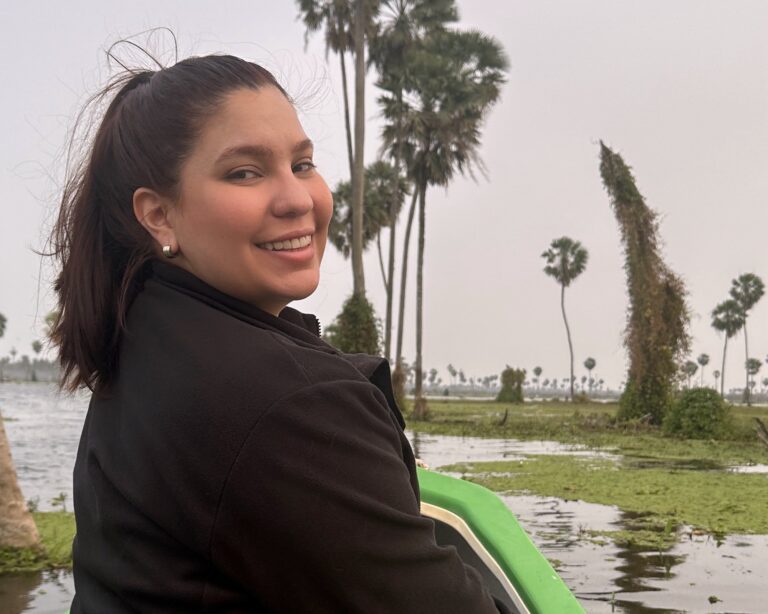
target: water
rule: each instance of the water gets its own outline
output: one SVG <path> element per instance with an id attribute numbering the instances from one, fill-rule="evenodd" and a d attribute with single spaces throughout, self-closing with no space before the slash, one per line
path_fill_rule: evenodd
<path id="1" fill-rule="evenodd" d="M 542 553 L 551 561 L 556 561 L 557 571 L 589 613 L 655 614 L 684 612 L 733 613 L 763 613 L 768 611 L 768 535 L 730 535 L 720 542 L 709 536 L 696 535 L 683 528 L 682 533 L 691 535 L 671 549 L 662 553 L 653 549 L 619 546 L 608 540 L 604 545 L 596 544 L 587 531 L 616 531 L 630 528 L 633 518 L 615 507 L 549 497 L 517 496 L 501 496 Z M 433 468 L 466 461 L 516 460 L 527 454 L 559 454 L 595 456 L 618 459 L 615 455 L 589 450 L 584 447 L 544 441 L 522 441 L 431 435 L 407 432 L 412 446 L 422 460 Z M 676 469 L 750 471 L 764 473 L 764 465 L 729 468 L 707 463 L 694 465 L 684 460 Z M 717 597 L 720 601 L 710 604 L 709 596 Z"/>
<path id="2" fill-rule="evenodd" d="M 72 493 L 72 472 L 81 429 L 87 408 L 88 397 L 82 394 L 71 396 L 58 394 L 54 385 L 45 383 L 1 383 L 0 388 L 0 409 L 11 448 L 19 484 L 26 498 L 35 502 L 41 511 L 55 509 L 50 500 L 64 492 L 66 509 L 71 509 Z M 0 576 L 0 614 L 31 612 L 38 614 L 62 614 L 70 606 L 74 591 L 72 574 L 63 571 Z"/>
<path id="3" fill-rule="evenodd" d="M 733 612 L 757 614 L 768 610 L 768 536 L 728 536 L 719 544 L 710 537 L 692 535 L 667 552 L 620 547 L 608 541 L 602 546 L 587 538 L 587 530 L 615 530 L 625 528 L 633 519 L 614 507 L 536 496 L 502 497 L 546 557 L 556 562 L 559 572 L 588 612 L 637 614 L 691 612 Z M 0 405 L 23 492 L 28 499 L 38 499 L 40 510 L 52 509 L 51 500 L 63 492 L 71 503 L 71 475 L 81 428 L 87 405 L 87 396 L 58 396 L 53 385 L 25 383 L 19 384 L 0 383 Z M 527 454 L 593 455 L 617 459 L 615 455 L 548 441 L 522 441 L 429 435 L 407 432 L 417 454 L 432 467 L 467 461 L 516 460 Z M 0 576 L 0 613 L 62 614 L 69 606 L 74 590 L 71 574 L 63 572 Z M 730 469 L 765 473 L 765 465 Z M 726 469 L 714 465 L 685 468 L 713 471 Z M 722 600 L 711 605 L 707 597 L 714 596 Z"/>

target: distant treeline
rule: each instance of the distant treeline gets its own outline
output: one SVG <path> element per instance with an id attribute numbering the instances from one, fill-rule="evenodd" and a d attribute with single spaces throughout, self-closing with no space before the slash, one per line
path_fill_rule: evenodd
<path id="1" fill-rule="evenodd" d="M 27 356 L 23 354 L 18 361 L 13 362 L 7 357 L 0 359 L 0 382 L 5 381 L 32 381 L 55 382 L 59 380 L 60 374 L 60 370 L 59 366 L 55 361 L 42 359 L 36 359 L 32 360 Z"/>

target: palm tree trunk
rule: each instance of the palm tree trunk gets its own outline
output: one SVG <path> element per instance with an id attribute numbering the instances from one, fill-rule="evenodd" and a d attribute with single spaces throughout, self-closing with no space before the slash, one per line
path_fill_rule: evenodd
<path id="1" fill-rule="evenodd" d="M 724 384 L 725 368 L 727 347 L 728 335 L 726 331 L 725 338 L 723 356 L 721 372 L 720 380 L 721 388 L 721 396 L 724 400 Z"/>
<path id="2" fill-rule="evenodd" d="M 381 247 L 380 230 L 377 233 L 377 249 L 379 264 L 383 282 L 385 289 L 389 289 L 389 285 L 387 275 L 384 266 L 382 251 Z"/>
<path id="3" fill-rule="evenodd" d="M 349 109 L 348 89 L 344 51 L 339 52 L 341 67 L 343 100 L 345 125 L 349 167 L 350 174 L 350 178 L 354 175 L 354 161 Z"/>
<path id="4" fill-rule="evenodd" d="M 39 544 L 39 535 L 33 519 L 27 508 L 26 504 L 18 483 L 2 418 L 0 415 L 0 548 L 26 548 L 33 547 Z"/>
<path id="5" fill-rule="evenodd" d="M 573 401 L 574 391 L 574 360 L 572 343 L 570 331 L 566 315 L 565 308 L 564 299 L 565 285 L 561 285 L 561 309 L 566 329 L 570 356 L 570 400 Z"/>
<path id="6" fill-rule="evenodd" d="M 365 14 L 366 4 L 365 0 L 356 0 L 355 27 L 355 132 L 353 173 L 351 178 L 352 188 L 352 245 L 353 291 L 354 295 L 365 297 L 365 284 L 363 264 L 363 214 L 364 174 L 365 90 Z"/>
<path id="7" fill-rule="evenodd" d="M 749 364 L 748 342 L 746 320 L 746 316 L 745 316 L 743 328 L 744 329 L 745 343 L 745 366 L 746 384 L 745 388 L 744 397 L 748 406 L 751 406 L 750 392 L 749 381 Z"/>
<path id="8" fill-rule="evenodd" d="M 409 211 L 404 240 L 401 274 L 401 282 L 398 313 L 398 324 L 396 350 L 396 364 L 398 369 L 401 368 L 403 356 L 402 354 L 404 323 L 404 316 L 408 262 L 409 244 L 418 196 L 418 191 L 414 185 L 414 192 Z"/>
<path id="9" fill-rule="evenodd" d="M 395 256 L 397 213 L 397 201 L 393 200 L 390 204 L 389 213 L 390 228 L 389 242 L 387 286 L 385 328 L 385 357 L 391 362 L 392 327 Z M 402 155 L 402 138 L 399 140 L 395 162 L 396 177 L 395 180 L 397 188 L 400 180 L 400 170 Z M 395 193 L 400 193 L 396 188 Z"/>
<path id="10" fill-rule="evenodd" d="M 391 363 L 392 322 L 393 310 L 393 298 L 394 282 L 395 264 L 396 222 L 395 215 L 396 205 L 392 205 L 390 209 L 388 268 L 386 292 L 385 343 L 385 356 Z"/>
<path id="11" fill-rule="evenodd" d="M 419 224 L 417 270 L 417 298 L 416 321 L 416 349 L 415 372 L 416 382 L 415 387 L 414 418 L 418 420 L 426 419 L 427 412 L 426 401 L 422 395 L 422 358 L 423 336 L 423 276 L 425 233 L 425 204 L 426 182 L 422 179 L 419 192 Z"/>

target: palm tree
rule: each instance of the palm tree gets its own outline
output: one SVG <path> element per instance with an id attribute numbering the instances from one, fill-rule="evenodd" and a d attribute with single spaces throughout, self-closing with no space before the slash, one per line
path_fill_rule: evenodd
<path id="1" fill-rule="evenodd" d="M 539 379 L 541 375 L 543 370 L 540 366 L 536 366 L 533 370 L 533 373 L 535 377 L 533 381 L 538 386 Z"/>
<path id="2" fill-rule="evenodd" d="M 310 34 L 324 28 L 326 59 L 330 50 L 339 55 L 341 69 L 345 127 L 350 178 L 353 174 L 354 158 L 352 144 L 352 134 L 350 124 L 348 88 L 345 54 L 354 50 L 354 36 L 351 30 L 352 24 L 351 8 L 349 0 L 297 0 L 300 16 L 306 26 L 305 37 L 305 48 L 308 43 Z"/>
<path id="3" fill-rule="evenodd" d="M 724 333 L 725 337 L 721 375 L 721 396 L 724 396 L 725 364 L 728 339 L 736 335 L 739 330 L 744 326 L 745 320 L 745 316 L 738 302 L 733 299 L 727 299 L 716 306 L 712 313 L 712 326 L 717 330 Z"/>
<path id="4" fill-rule="evenodd" d="M 383 113 L 388 122 L 384 130 L 389 132 L 391 137 L 389 147 L 385 149 L 399 175 L 401 173 L 405 142 L 403 131 L 403 97 L 409 63 L 405 60 L 416 44 L 433 32 L 444 29 L 445 25 L 459 20 L 454 0 L 382 0 L 377 28 L 370 44 L 370 59 L 377 69 L 380 76 L 376 84 L 384 93 L 377 99 L 384 109 Z M 397 216 L 393 208 L 390 212 L 389 241 L 385 328 L 385 357 L 391 358 L 393 311 L 396 226 Z M 401 294 L 398 324 L 398 347 L 395 358 L 399 361 L 402 350 L 403 319 L 408 250 L 416 200 L 415 190 L 409 214 L 402 267 Z"/>
<path id="5" fill-rule="evenodd" d="M 754 377 L 759 371 L 762 365 L 761 360 L 754 358 L 749 358 L 746 362 L 745 366 L 749 376 L 750 376 L 750 381 L 748 381 L 748 388 L 752 388 L 754 385 Z"/>
<path id="6" fill-rule="evenodd" d="M 409 70 L 404 89 L 402 133 L 406 140 L 403 149 L 409 177 L 414 184 L 414 194 L 418 196 L 419 227 L 417 268 L 416 365 L 417 374 L 421 372 L 423 328 L 423 276 L 425 247 L 426 197 L 427 188 L 434 185 L 447 186 L 457 172 L 472 174 L 474 167 L 481 165 L 478 154 L 481 126 L 486 113 L 499 96 L 507 63 L 503 50 L 493 38 L 474 31 L 463 32 L 446 30 L 433 33 L 409 53 Z M 417 377 L 414 416 L 422 419 L 426 414 L 426 403 Z M 385 146 L 390 147 L 392 135 L 385 132 Z"/>
<path id="7" fill-rule="evenodd" d="M 698 356 L 697 360 L 698 364 L 702 367 L 701 374 L 701 386 L 704 386 L 703 382 L 704 378 L 704 367 L 709 363 L 710 359 L 709 354 L 703 353 Z"/>
<path id="8" fill-rule="evenodd" d="M 589 356 L 584 362 L 584 367 L 588 370 L 589 378 L 589 390 L 591 394 L 592 382 L 592 376 L 591 374 L 596 365 L 595 359 Z"/>
<path id="9" fill-rule="evenodd" d="M 578 242 L 566 236 L 553 240 L 548 250 L 541 254 L 546 261 L 544 272 L 555 279 L 561 285 L 561 309 L 566 330 L 570 356 L 570 399 L 573 400 L 574 390 L 573 384 L 574 376 L 574 357 L 573 346 L 565 309 L 565 290 L 585 269 L 588 259 L 588 251 Z"/>
<path id="10" fill-rule="evenodd" d="M 353 295 L 360 297 L 365 297 L 365 283 L 363 265 L 363 204 L 365 175 L 364 154 L 365 126 L 365 79 L 366 73 L 365 44 L 373 35 L 374 19 L 379 9 L 379 0 L 303 0 L 297 0 L 300 16 L 306 27 L 305 39 L 312 32 L 325 28 L 326 51 L 331 50 L 339 54 L 341 61 L 345 108 L 345 121 L 352 193 L 352 240 L 351 255 L 353 274 Z M 348 52 L 353 52 L 355 60 L 355 98 L 354 143 L 353 148 L 349 119 L 349 109 L 344 56 Z"/>
<path id="11" fill-rule="evenodd" d="M 747 329 L 746 325 L 749 312 L 752 308 L 760 299 L 763 295 L 765 290 L 763 282 L 757 275 L 750 273 L 740 275 L 737 279 L 732 280 L 732 286 L 730 292 L 730 297 L 738 303 L 744 317 L 743 325 L 745 341 L 745 360 L 746 382 L 744 394 L 744 398 L 748 406 L 751 406 L 749 380 L 749 372 L 746 366 L 749 360 Z"/>
<path id="12" fill-rule="evenodd" d="M 717 389 L 718 380 L 720 377 L 721 373 L 718 369 L 713 372 L 713 376 L 715 380 L 715 389 Z"/>
<path id="13" fill-rule="evenodd" d="M 399 214 L 407 189 L 407 182 L 397 175 L 396 169 L 387 162 L 380 160 L 366 167 L 365 194 L 365 210 L 363 236 L 363 250 L 367 248 L 375 238 L 380 248 L 379 238 L 381 231 L 392 223 L 391 214 L 391 204 L 395 203 L 395 216 Z M 333 193 L 334 203 L 334 210 L 328 233 L 329 240 L 345 258 L 349 258 L 352 250 L 352 221 L 351 182 L 343 181 L 338 183 Z M 387 280 L 379 250 L 383 278 L 386 286 Z"/>
<path id="14" fill-rule="evenodd" d="M 4 335 L 7 323 L 7 320 L 5 316 L 1 313 L 0 314 L 0 338 Z"/>
<path id="15" fill-rule="evenodd" d="M 684 364 L 682 368 L 683 373 L 688 377 L 687 385 L 688 389 L 692 388 L 691 387 L 691 377 L 695 374 L 698 369 L 698 365 L 694 362 L 688 359 Z"/>

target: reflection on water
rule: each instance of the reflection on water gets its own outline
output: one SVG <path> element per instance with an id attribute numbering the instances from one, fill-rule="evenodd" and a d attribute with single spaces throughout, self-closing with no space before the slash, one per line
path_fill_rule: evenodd
<path id="1" fill-rule="evenodd" d="M 484 439 L 471 437 L 434 435 L 405 430 L 416 456 L 433 468 L 468 461 L 522 460 L 527 455 L 560 455 L 583 456 L 618 459 L 618 456 L 605 452 L 592 450 L 580 444 L 566 444 L 550 441 L 526 441 L 507 439 Z"/>
<path id="2" fill-rule="evenodd" d="M 684 530 L 685 539 L 668 551 L 628 546 L 619 546 L 608 540 L 595 540 L 589 531 L 631 530 L 637 523 L 637 515 L 621 512 L 617 507 L 529 495 L 501 496 L 544 555 L 554 563 L 563 579 L 589 613 L 660 614 L 675 614 L 679 612 L 744 613 L 761 613 L 768 610 L 768 536 L 731 535 L 719 540 Z M 419 457 L 432 467 L 471 461 L 515 460 L 526 454 L 552 454 L 587 455 L 596 453 L 586 449 L 552 442 L 489 440 L 468 437 L 427 435 L 409 432 L 409 438 Z M 716 464 L 683 461 L 674 468 L 708 471 L 729 469 Z M 642 460 L 624 459 L 629 462 L 644 466 Z M 710 597 L 719 599 L 711 604 Z"/>
<path id="3" fill-rule="evenodd" d="M 559 572 L 589 613 L 599 614 L 612 612 L 630 614 L 693 612 L 730 612 L 753 613 L 768 611 L 768 536 L 728 536 L 718 544 L 712 537 L 692 535 L 667 552 L 595 543 L 588 531 L 613 531 L 629 528 L 635 519 L 614 507 L 536 496 L 510 496 L 503 498 L 547 558 L 556 562 Z M 39 498 L 40 509 L 51 509 L 50 500 L 63 491 L 71 502 L 71 476 L 80 431 L 87 407 L 87 396 L 58 396 L 52 384 L 4 384 L 0 384 L 0 411 L 8 420 L 5 424 L 23 492 L 27 498 Z M 417 455 L 433 467 L 467 461 L 514 460 L 528 454 L 596 455 L 621 460 L 616 456 L 592 451 L 582 447 L 543 441 L 538 442 L 431 435 L 407 432 Z M 0 614 L 31 612 L 38 614 L 60 614 L 68 609 L 74 591 L 71 573 L 40 573 L 0 576 Z M 720 470 L 728 469 L 706 463 L 677 469 Z M 766 466 L 754 466 L 754 472 L 765 472 Z M 709 596 L 722 600 L 710 605 Z"/>
<path id="4" fill-rule="evenodd" d="M 20 614 L 24 612 L 33 612 L 37 614 L 63 614 L 70 606 L 74 593 L 74 586 L 72 575 L 67 572 L 42 572 L 27 574 L 17 574 L 0 576 L 0 613 L 5 614 Z"/>

